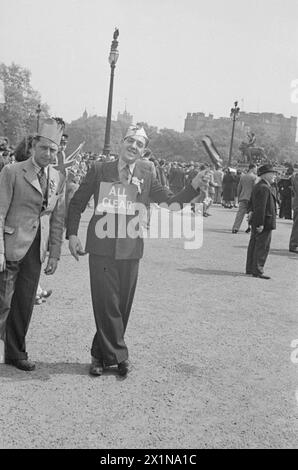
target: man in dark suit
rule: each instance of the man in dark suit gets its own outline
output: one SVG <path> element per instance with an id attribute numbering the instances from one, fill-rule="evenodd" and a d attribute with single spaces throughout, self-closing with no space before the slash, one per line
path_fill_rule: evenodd
<path id="1" fill-rule="evenodd" d="M 91 375 L 102 375 L 104 367 L 117 365 L 120 376 L 125 376 L 128 371 L 128 351 L 124 337 L 134 296 L 138 275 L 139 261 L 143 254 L 143 238 L 139 236 L 119 235 L 119 229 L 123 223 L 123 216 L 120 212 L 121 197 L 112 201 L 111 194 L 117 190 L 127 201 L 130 192 L 135 194 L 135 201 L 144 207 L 148 207 L 149 200 L 159 203 L 165 202 L 169 204 L 176 202 L 181 205 L 192 200 L 197 194 L 197 182 L 195 178 L 188 187 L 175 196 L 158 182 L 153 173 L 151 163 L 142 159 L 148 143 L 148 139 L 143 128 L 139 126 L 131 126 L 121 146 L 119 160 L 111 162 L 97 162 L 90 169 L 71 201 L 69 208 L 67 235 L 71 254 L 78 260 L 79 255 L 84 254 L 83 248 L 77 235 L 81 214 L 85 209 L 91 196 L 94 195 L 95 211 L 88 227 L 86 250 L 89 254 L 89 261 L 92 301 L 97 331 L 94 337 L 91 352 L 92 357 L 90 371 Z M 128 224 L 135 215 L 124 215 L 124 224 Z M 114 233 L 106 235 L 107 225 L 115 228 Z M 119 207 L 118 214 L 111 213 L 115 208 Z M 109 204 L 114 207 L 110 211 Z M 108 198 L 105 192 L 108 188 Z"/>
<path id="2" fill-rule="evenodd" d="M 264 267 L 270 248 L 272 230 L 276 229 L 276 195 L 271 186 L 276 178 L 276 172 L 271 164 L 265 164 L 259 168 L 258 173 L 260 180 L 253 188 L 250 203 L 250 220 L 252 231 L 247 253 L 246 270 L 246 274 L 251 274 L 255 277 L 263 279 L 270 279 L 270 277 L 264 275 Z"/>
<path id="3" fill-rule="evenodd" d="M 289 247 L 289 251 L 291 252 L 298 253 L 298 173 L 294 173 L 292 176 L 292 180 L 293 202 L 293 224 L 290 238 Z"/>

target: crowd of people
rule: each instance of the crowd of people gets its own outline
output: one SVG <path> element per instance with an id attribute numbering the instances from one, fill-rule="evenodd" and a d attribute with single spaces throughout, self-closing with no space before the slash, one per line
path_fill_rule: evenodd
<path id="1" fill-rule="evenodd" d="M 248 202 L 251 196 L 252 186 L 258 179 L 256 175 L 258 162 L 253 163 L 243 168 L 243 164 L 235 168 L 228 167 L 224 168 L 215 166 L 208 162 L 189 161 L 191 162 L 171 161 L 155 157 L 150 149 L 147 147 L 142 158 L 150 162 L 155 176 L 163 187 L 169 189 L 174 194 L 178 193 L 199 173 L 199 185 L 200 193 L 192 202 L 192 210 L 195 214 L 195 203 L 202 203 L 204 217 L 210 216 L 210 207 L 214 204 L 219 204 L 226 208 L 239 208 L 231 233 L 237 233 L 247 212 Z M 66 177 L 66 214 L 71 199 L 93 162 L 109 162 L 117 160 L 119 156 L 117 154 L 105 155 L 87 151 L 81 151 L 69 157 L 65 154 L 68 141 L 68 135 L 64 133 L 61 139 L 55 167 Z M 284 166 L 279 166 L 274 184 L 279 218 L 292 219 L 294 212 L 293 202 L 294 192 L 294 178 L 295 168 L 291 163 Z M 10 146 L 8 138 L 0 136 L 0 171 L 6 165 L 22 161 L 30 156 L 30 147 L 34 137 L 29 135 L 25 138 L 14 148 Z M 36 300 L 37 305 L 44 302 L 51 292 L 39 288 Z M 249 225 L 245 232 L 250 233 Z"/>
<path id="2" fill-rule="evenodd" d="M 175 194 L 182 190 L 190 179 L 201 172 L 202 182 L 200 188 L 205 197 L 206 208 L 212 204 L 221 204 L 226 208 L 233 208 L 238 207 L 239 200 L 238 187 L 241 176 L 249 171 L 248 165 L 239 164 L 239 167 L 233 168 L 229 167 L 223 168 L 217 168 L 208 162 L 191 161 L 187 162 L 179 161 L 171 161 L 155 157 L 149 147 L 142 158 L 151 162 L 155 170 L 155 175 L 162 186 L 169 189 Z M 67 198 L 69 201 L 93 162 L 103 162 L 114 161 L 118 159 L 118 154 L 105 155 L 87 151 L 81 151 L 69 163 L 65 154 L 66 147 L 68 143 L 68 134 L 63 134 L 57 158 L 59 163 L 54 167 L 64 173 L 72 190 Z M 292 219 L 293 176 L 295 168 L 291 163 L 284 166 L 280 166 L 277 175 L 275 185 L 280 218 Z M 11 147 L 6 137 L 0 137 L 0 171 L 5 165 L 20 161 L 20 154 L 23 150 L 25 139 L 22 140 L 16 148 Z M 202 193 L 196 202 L 202 202 L 203 197 Z M 32 140 L 34 136 L 28 136 L 28 141 Z M 205 209 L 204 216 L 210 215 Z M 260 166 L 257 161 L 253 167 Z"/>
<path id="3" fill-rule="evenodd" d="M 139 262 L 143 254 L 143 237 L 101 237 L 98 231 L 113 217 L 114 225 L 120 227 L 120 214 L 117 210 L 100 212 L 95 210 L 88 226 L 86 250 L 77 236 L 81 215 L 93 197 L 95 209 L 116 190 L 132 202 L 140 202 L 148 206 L 149 202 L 173 204 L 190 203 L 195 218 L 198 208 L 202 206 L 202 216 L 209 217 L 212 204 L 222 205 L 225 209 L 238 208 L 231 232 L 237 235 L 246 214 L 248 222 L 246 232 L 251 232 L 247 255 L 246 274 L 263 279 L 271 279 L 264 275 L 264 266 L 269 252 L 272 230 L 276 229 L 276 207 L 279 206 L 279 218 L 294 219 L 289 246 L 289 251 L 298 253 L 298 175 L 291 166 L 278 171 L 269 163 L 259 166 L 253 163 L 246 168 L 223 168 L 204 162 L 172 162 L 155 158 L 148 146 L 149 140 L 142 125 L 130 126 L 121 144 L 119 155 L 106 156 L 81 152 L 81 147 L 71 155 L 66 155 L 68 138 L 63 120 L 54 117 L 44 121 L 36 136 L 26 136 L 15 149 L 10 148 L 8 139 L 2 138 L 0 146 L 0 338 L 5 344 L 5 362 L 23 370 L 30 371 L 36 367 L 28 358 L 25 340 L 34 304 L 43 302 L 51 293 L 39 285 L 42 262 L 48 257 L 44 273 L 50 276 L 57 268 L 64 234 L 69 241 L 69 251 L 77 261 L 83 254 L 89 253 L 90 283 L 96 330 L 91 349 L 90 374 L 100 376 L 106 368 L 117 365 L 120 376 L 126 376 L 129 370 L 128 351 L 124 337 L 134 297 L 138 276 Z M 127 213 L 125 223 L 129 224 L 132 216 Z"/>

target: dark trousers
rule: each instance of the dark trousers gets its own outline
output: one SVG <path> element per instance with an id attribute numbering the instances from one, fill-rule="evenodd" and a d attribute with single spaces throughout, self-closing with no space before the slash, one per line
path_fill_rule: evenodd
<path id="1" fill-rule="evenodd" d="M 298 207 L 296 207 L 294 208 L 293 217 L 293 224 L 290 238 L 289 247 L 290 250 L 295 250 L 298 246 Z"/>
<path id="2" fill-rule="evenodd" d="M 89 263 L 92 303 L 97 331 L 94 337 L 91 352 L 92 356 L 102 361 L 104 365 L 109 366 L 117 364 L 128 359 L 128 350 L 124 340 L 124 336 L 126 329 L 131 309 L 137 282 L 139 262 L 139 259 L 129 260 L 115 260 L 110 257 L 99 256 L 90 254 L 89 259 Z"/>
<path id="3" fill-rule="evenodd" d="M 292 200 L 291 202 L 292 196 L 290 192 L 289 194 L 282 196 L 281 195 L 281 200 L 279 213 L 279 217 L 282 218 L 288 219 L 292 219 Z"/>
<path id="4" fill-rule="evenodd" d="M 27 359 L 25 339 L 31 318 L 34 305 L 35 297 L 40 275 L 41 268 L 40 255 L 40 233 L 38 229 L 37 235 L 28 251 L 23 259 L 19 261 L 7 261 L 5 271 L 0 273 L 0 336 L 5 342 L 5 356 L 7 360 Z"/>
<path id="5" fill-rule="evenodd" d="M 271 240 L 271 230 L 264 230 L 260 233 L 257 232 L 255 227 L 253 227 L 252 230 L 247 252 L 246 271 L 248 273 L 254 274 L 256 275 L 263 274 L 264 270 L 264 266 L 269 252 Z"/>

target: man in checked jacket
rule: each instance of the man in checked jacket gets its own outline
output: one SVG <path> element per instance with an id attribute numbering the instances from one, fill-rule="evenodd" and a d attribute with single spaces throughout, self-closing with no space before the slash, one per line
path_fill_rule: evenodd
<path id="1" fill-rule="evenodd" d="M 52 275 L 56 270 L 60 256 L 63 235 L 64 217 L 64 176 L 54 169 L 51 163 L 56 157 L 64 125 L 63 120 L 46 119 L 34 140 L 31 157 L 24 161 L 5 166 L 0 175 L 0 340 L 5 340 L 5 362 L 25 371 L 32 371 L 36 365 L 28 359 L 25 340 L 33 309 L 42 263 L 45 259 L 48 250 L 49 256 L 45 270 L 46 274 Z"/>

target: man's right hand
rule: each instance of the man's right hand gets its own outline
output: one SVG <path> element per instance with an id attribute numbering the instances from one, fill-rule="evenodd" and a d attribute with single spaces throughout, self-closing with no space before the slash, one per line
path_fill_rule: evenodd
<path id="1" fill-rule="evenodd" d="M 69 238 L 69 249 L 72 256 L 78 261 L 79 261 L 79 256 L 82 256 L 86 254 L 87 253 L 83 250 L 82 245 L 79 239 L 76 235 L 70 235 Z"/>
<path id="2" fill-rule="evenodd" d="M 0 272 L 3 272 L 6 268 L 6 263 L 5 256 L 4 254 L 0 254 Z"/>

